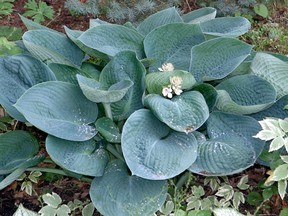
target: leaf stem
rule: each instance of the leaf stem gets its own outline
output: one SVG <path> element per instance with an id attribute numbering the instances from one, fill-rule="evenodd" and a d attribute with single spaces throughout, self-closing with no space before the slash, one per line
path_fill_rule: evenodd
<path id="1" fill-rule="evenodd" d="M 27 168 L 26 171 L 36 171 L 52 173 L 61 175 L 70 177 L 74 177 L 72 176 L 60 169 L 53 168 L 39 167 L 29 167 L 31 168 Z M 86 181 L 85 182 L 91 183 L 93 179 L 92 179 L 88 177 L 83 176 L 79 179 L 82 181 Z"/>
<path id="2" fill-rule="evenodd" d="M 113 119 L 111 108 L 110 103 L 102 103 L 104 107 L 105 111 L 105 113 L 106 117 L 110 118 L 112 121 Z"/>
<path id="3" fill-rule="evenodd" d="M 189 172 L 185 172 L 180 178 L 177 182 L 176 184 L 176 188 L 179 189 L 189 180 L 189 177 L 190 173 Z"/>
<path id="4" fill-rule="evenodd" d="M 107 146 L 107 150 L 113 155 L 117 158 L 124 161 L 124 158 L 123 157 L 112 144 L 108 144 Z"/>

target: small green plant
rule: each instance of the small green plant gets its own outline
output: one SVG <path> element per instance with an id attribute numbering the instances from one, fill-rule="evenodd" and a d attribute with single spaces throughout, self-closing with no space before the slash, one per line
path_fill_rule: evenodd
<path id="1" fill-rule="evenodd" d="M 148 16 L 155 12 L 169 7 L 181 5 L 179 0 L 171 0 L 167 1 L 153 0 L 148 1 L 144 0 L 131 1 L 127 0 L 121 1 L 118 0 L 106 1 L 91 0 L 87 1 L 71 0 L 65 0 L 65 7 L 73 14 L 91 14 L 95 17 L 99 16 L 99 15 L 107 17 L 111 21 L 118 23 L 123 23 L 128 21 L 134 23 L 138 23 Z"/>
<path id="2" fill-rule="evenodd" d="M 7 16 L 11 14 L 13 10 L 14 5 L 13 4 L 15 0 L 0 0 L 0 18 L 2 18 L 2 16 Z"/>
<path id="3" fill-rule="evenodd" d="M 9 55 L 14 55 L 22 53 L 22 51 L 15 43 L 15 42 L 8 41 L 6 37 L 0 37 L 0 56 Z"/>
<path id="4" fill-rule="evenodd" d="M 287 136 L 288 132 L 288 119 L 283 119 L 267 118 L 259 122 L 261 123 L 262 129 L 255 137 L 267 141 L 271 141 L 269 148 L 269 152 L 276 151 L 284 147 L 287 152 L 288 146 L 288 140 Z M 269 172 L 269 177 L 266 182 L 266 185 L 270 185 L 277 181 L 278 184 L 278 193 L 283 200 L 286 193 L 288 176 L 288 155 L 281 155 L 282 163 L 276 167 L 273 171 Z"/>
<path id="5" fill-rule="evenodd" d="M 8 40 L 11 41 L 15 41 L 20 40 L 23 34 L 21 28 L 12 26 L 0 26 L 0 37 L 4 37 Z"/>
<path id="6" fill-rule="evenodd" d="M 47 5 L 46 2 L 44 2 L 40 0 L 39 0 L 38 4 L 35 0 L 28 0 L 24 7 L 26 10 L 26 11 L 23 15 L 23 16 L 27 16 L 32 18 L 35 22 L 39 23 L 43 21 L 47 18 L 49 19 L 53 19 L 54 13 L 54 11 L 52 7 Z"/>
<path id="7" fill-rule="evenodd" d="M 21 190 L 26 192 L 28 195 L 32 196 L 33 190 L 33 183 L 37 184 L 39 180 L 39 178 L 42 174 L 42 173 L 38 171 L 33 171 L 35 172 L 31 172 L 28 176 L 26 175 L 28 174 L 24 173 L 16 180 L 22 182 L 21 185 Z"/>
<path id="8" fill-rule="evenodd" d="M 68 216 L 72 214 L 73 216 L 77 209 L 81 210 L 81 215 L 84 216 L 92 216 L 95 209 L 93 205 L 90 201 L 86 200 L 88 201 L 83 202 L 79 200 L 70 201 L 67 205 L 62 203 L 62 200 L 60 196 L 56 193 L 52 192 L 53 193 L 48 193 L 41 196 L 42 203 L 43 207 L 39 210 L 38 214 L 25 208 L 24 208 L 22 204 L 20 204 L 18 208 L 14 214 L 16 216 L 20 215 L 23 216 L 32 216 L 36 215 L 47 216 Z"/>

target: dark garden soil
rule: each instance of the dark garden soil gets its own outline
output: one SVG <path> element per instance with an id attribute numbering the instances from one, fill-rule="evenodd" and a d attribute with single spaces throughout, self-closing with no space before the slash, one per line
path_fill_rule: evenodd
<path id="1" fill-rule="evenodd" d="M 34 191 L 33 196 L 30 196 L 20 190 L 20 183 L 16 182 L 0 192 L 0 216 L 12 216 L 20 203 L 30 210 L 39 211 L 41 204 L 39 196 L 52 191 L 60 195 L 64 203 L 78 199 L 82 201 L 89 199 L 89 190 L 90 184 L 76 179 L 54 175 L 45 175 L 41 179 L 38 184 L 34 184 Z M 89 19 L 94 18 L 88 15 L 80 16 L 72 16 L 67 9 L 64 8 L 64 0 L 45 0 L 45 2 L 53 7 L 55 11 L 55 18 L 51 21 L 46 21 L 42 24 L 56 30 L 63 32 L 63 25 L 73 29 L 84 30 L 88 28 L 89 24 Z M 267 170 L 259 165 L 255 165 L 255 166 L 239 174 L 229 177 L 230 184 L 235 187 L 242 175 L 249 175 L 249 184 L 257 191 L 257 184 L 268 177 L 266 174 Z M 19 17 L 18 14 L 23 14 L 25 9 L 23 7 L 26 1 L 27 0 L 16 0 L 15 3 L 14 11 L 11 16 L 0 19 L 0 26 L 14 26 L 21 27 L 25 32 L 26 30 Z M 286 199 L 282 201 L 277 195 L 274 195 L 270 201 L 266 203 L 266 208 L 261 208 L 260 215 L 279 215 L 280 210 L 288 205 Z M 187 12 L 196 8 L 195 0 L 188 1 L 183 1 L 182 11 Z M 253 213 L 257 207 L 246 204 L 240 207 L 242 213 L 249 211 Z M 33 129 L 41 144 L 44 140 L 45 134 Z M 281 19 L 283 12 L 279 11 L 276 15 L 275 20 Z M 41 151 L 45 153 L 44 147 Z M 81 215 L 79 211 L 76 215 Z M 95 216 L 100 214 L 95 212 Z M 201 183 L 201 177 L 199 177 L 200 181 Z"/>

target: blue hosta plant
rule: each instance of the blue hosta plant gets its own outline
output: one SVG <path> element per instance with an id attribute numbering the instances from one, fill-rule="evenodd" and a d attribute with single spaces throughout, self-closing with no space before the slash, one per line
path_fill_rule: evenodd
<path id="1" fill-rule="evenodd" d="M 91 21 L 89 30 L 83 32 L 65 27 L 66 34 L 57 32 L 21 17 L 28 29 L 19 45 L 23 53 L 15 56 L 4 56 L 0 58 L 0 103 L 12 117 L 20 121 L 28 122 L 48 134 L 45 143 L 50 158 L 69 175 L 77 177 L 93 177 L 90 193 L 91 199 L 100 213 L 107 216 L 150 215 L 157 211 L 165 201 L 167 190 L 167 179 L 175 177 L 187 170 L 196 173 L 209 176 L 219 176 L 237 173 L 253 165 L 264 147 L 265 141 L 252 137 L 262 129 L 257 120 L 269 115 L 288 115 L 280 104 L 287 103 L 287 74 L 288 68 L 287 57 L 253 52 L 252 46 L 241 41 L 237 37 L 247 32 L 250 27 L 249 21 L 241 17 L 229 17 L 215 18 L 217 11 L 213 8 L 203 8 L 181 16 L 175 8 L 168 8 L 149 17 L 137 26 L 127 23 L 123 25 L 112 24 L 96 19 Z M 39 145 L 31 135 L 22 131 L 14 131 L 0 135 L 0 175 L 5 178 L 0 184 L 1 189 L 19 177 L 27 168 L 31 171 L 44 157 L 37 155 Z"/>

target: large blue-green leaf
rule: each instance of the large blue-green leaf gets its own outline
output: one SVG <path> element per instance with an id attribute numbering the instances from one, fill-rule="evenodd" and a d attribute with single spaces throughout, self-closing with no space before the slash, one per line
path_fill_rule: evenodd
<path id="1" fill-rule="evenodd" d="M 128 91 L 133 84 L 133 82 L 129 80 L 122 80 L 110 86 L 108 86 L 99 82 L 94 79 L 88 78 L 84 76 L 82 76 L 78 74 L 77 77 L 78 82 L 81 89 L 84 95 L 90 100 L 97 103 L 111 103 L 116 102 L 122 99 Z"/>
<path id="2" fill-rule="evenodd" d="M 207 131 L 209 138 L 206 142 L 202 142 L 199 146 L 197 159 L 189 169 L 190 171 L 204 175 L 228 175 L 243 171 L 245 169 L 253 165 L 261 152 L 266 142 L 252 137 L 261 130 L 260 124 L 254 119 L 250 117 L 218 112 L 212 112 L 207 122 Z"/>
<path id="3" fill-rule="evenodd" d="M 184 70 L 188 71 L 190 62 L 191 54 L 191 48 L 196 45 L 202 43 L 205 39 L 203 34 L 199 25 L 195 24 L 177 23 L 172 23 L 155 29 L 146 36 L 144 40 L 144 47 L 147 58 L 155 59 L 157 61 L 150 67 L 150 71 L 157 71 L 157 68 L 161 67 L 162 64 L 167 63 L 173 63 L 175 70 Z"/>
<path id="4" fill-rule="evenodd" d="M 201 9 L 194 10 L 188 13 L 183 15 L 182 18 L 186 23 L 191 23 L 191 24 L 203 22 L 214 19 L 216 16 L 216 12 L 217 12 L 215 8 L 209 7 L 205 7 L 203 8 L 199 8 Z"/>
<path id="5" fill-rule="evenodd" d="M 281 60 L 271 55 L 264 53 L 257 53 L 253 60 L 251 67 L 252 71 L 252 73 L 256 75 L 261 77 L 269 82 L 273 85 L 277 92 L 277 97 L 279 98 L 283 96 L 288 94 L 288 84 L 287 86 L 288 80 L 288 63 Z"/>
<path id="6" fill-rule="evenodd" d="M 28 159 L 20 165 L 11 173 L 5 177 L 2 181 L 0 179 L 0 190 L 4 189 L 6 187 L 12 183 L 16 180 L 24 173 L 27 168 L 32 167 L 37 165 L 45 159 L 45 156 L 43 155 L 38 155 L 36 156 Z"/>
<path id="7" fill-rule="evenodd" d="M 139 59 L 144 58 L 143 41 L 143 36 L 134 30 L 120 25 L 103 24 L 92 28 L 88 30 L 82 34 L 77 38 L 81 43 L 90 48 L 113 57 L 118 53 L 122 51 L 127 50 L 134 51 Z"/>
<path id="8" fill-rule="evenodd" d="M 119 160 L 113 160 L 108 165 L 103 176 L 101 177 L 96 177 L 93 181 L 90 190 L 90 196 L 93 203 L 96 208 L 101 214 L 109 216 L 150 216 L 162 206 L 165 201 L 167 194 L 167 189 L 168 189 L 166 181 L 153 181 L 141 178 L 134 175 L 131 176 L 124 162 Z"/>
<path id="9" fill-rule="evenodd" d="M 214 80 L 223 78 L 232 72 L 251 52 L 252 46 L 246 43 L 236 39 L 232 38 L 225 38 L 220 37 L 202 43 L 193 47 L 191 53 L 191 58 L 190 71 L 198 82 Z"/>
<path id="10" fill-rule="evenodd" d="M 137 27 L 137 31 L 143 35 L 145 36 L 154 29 L 161 26 L 172 23 L 179 23 L 183 22 L 183 21 L 175 7 L 173 7 L 158 12 L 152 15 L 147 18 Z"/>
<path id="11" fill-rule="evenodd" d="M 56 31 L 40 24 L 29 19 L 28 19 L 25 17 L 19 14 L 20 17 L 23 23 L 29 31 L 30 30 L 37 30 L 39 29 L 52 31 L 57 33 L 60 34 L 64 35 L 65 34 Z"/>
<path id="12" fill-rule="evenodd" d="M 110 23 L 105 21 L 98 18 L 94 19 L 90 19 L 89 22 L 89 28 L 91 28 L 95 27 L 99 25 L 106 24 L 112 24 Z"/>
<path id="13" fill-rule="evenodd" d="M 178 96 L 174 96 L 171 100 L 156 94 L 150 94 L 145 98 L 144 103 L 153 113 L 159 120 L 163 122 L 171 128 L 176 131 L 182 132 L 186 132 L 186 133 L 197 130 L 207 120 L 209 116 L 209 109 L 204 98 L 200 92 L 194 91 L 189 91 L 182 94 Z"/>
<path id="14" fill-rule="evenodd" d="M 171 84 L 170 82 L 170 78 L 176 76 L 182 78 L 181 89 L 184 90 L 191 89 L 192 87 L 196 82 L 196 81 L 192 75 L 192 74 L 186 71 L 178 70 L 173 70 L 175 71 L 156 72 L 150 73 L 146 75 L 146 79 L 147 91 L 150 93 L 162 94 L 162 91 L 163 87 L 166 87 Z"/>
<path id="15" fill-rule="evenodd" d="M 246 33 L 247 33 L 251 26 L 250 22 L 245 18 L 243 17 L 221 17 L 219 18 L 214 19 L 204 22 L 203 21 L 200 25 L 203 32 L 205 34 L 216 36 L 217 36 L 237 37 Z"/>
<path id="16" fill-rule="evenodd" d="M 46 149 L 52 160 L 60 166 L 72 172 L 85 175 L 92 176 L 102 176 L 105 168 L 109 160 L 109 156 L 107 151 L 104 148 L 103 144 L 99 143 L 96 143 L 94 139 L 91 139 L 87 141 L 81 142 L 70 141 L 57 138 L 49 135 L 46 139 Z"/>
<path id="17" fill-rule="evenodd" d="M 96 49 L 90 47 L 81 42 L 78 38 L 85 32 L 82 31 L 69 29 L 68 27 L 64 26 L 65 31 L 68 37 L 82 50 L 87 54 L 93 57 L 99 58 L 106 61 L 109 61 L 109 57 L 105 54 L 101 52 L 100 52 Z"/>
<path id="18" fill-rule="evenodd" d="M 139 109 L 143 107 L 142 99 L 145 89 L 145 75 L 146 71 L 143 65 L 137 58 L 134 52 L 130 51 L 123 51 L 115 56 L 105 67 L 102 71 L 100 75 L 99 82 L 107 86 L 111 86 L 121 81 L 126 80 L 131 80 L 134 84 L 120 101 L 111 104 L 112 113 L 113 117 L 116 121 L 122 120 L 128 118 L 130 114 Z"/>
<path id="19" fill-rule="evenodd" d="M 17 120 L 25 122 L 26 120 L 22 114 L 12 106 L 25 91 L 34 85 L 38 83 L 56 79 L 52 71 L 44 64 L 40 61 L 36 59 L 31 56 L 23 55 L 17 55 L 15 56 L 0 57 L 0 103 L 11 116 Z"/>
<path id="20" fill-rule="evenodd" d="M 288 110 L 283 108 L 288 104 L 288 95 L 286 95 L 279 99 L 270 107 L 269 108 L 257 113 L 250 115 L 252 117 L 259 121 L 264 119 L 265 118 L 270 117 L 279 118 L 283 119 L 288 117 Z"/>
<path id="21" fill-rule="evenodd" d="M 81 74 L 89 77 L 89 75 L 82 70 L 76 67 L 71 66 L 63 64 L 54 63 L 50 63 L 49 65 L 48 63 L 49 68 L 52 70 L 55 75 L 57 80 L 59 81 L 68 82 L 74 84 L 78 84 L 76 76 L 77 74 Z"/>
<path id="22" fill-rule="evenodd" d="M 198 145 L 195 137 L 192 132 L 188 134 L 180 132 L 176 132 L 172 130 L 167 126 L 156 118 L 150 110 L 142 109 L 135 112 L 129 117 L 124 125 L 121 138 L 122 142 L 122 149 L 125 160 L 133 175 L 136 175 L 146 179 L 156 180 L 167 179 L 171 178 L 179 174 L 185 170 L 196 160 L 197 154 L 197 149 Z"/>
<path id="23" fill-rule="evenodd" d="M 26 32 L 23 36 L 23 41 L 26 47 L 30 53 L 40 60 L 47 63 L 57 63 L 70 65 L 72 66 L 76 65 L 80 66 L 84 57 L 84 53 L 66 36 L 52 31 L 40 29 L 41 30 L 31 30 Z"/>
<path id="24" fill-rule="evenodd" d="M 228 112 L 232 112 L 238 114 L 249 114 L 258 112 L 263 110 L 272 105 L 276 100 L 276 91 L 272 85 L 267 81 L 261 78 L 254 75 L 239 75 L 226 80 L 217 85 L 216 88 L 218 91 L 217 109 L 223 111 Z"/>
<path id="25" fill-rule="evenodd" d="M 34 137 L 30 134 L 28 132 L 22 131 L 12 131 L 4 134 L 0 135 L 0 175 L 7 174 L 11 172 L 20 166 L 28 160 L 34 157 L 35 154 L 37 154 L 39 147 L 39 145 L 35 137 Z"/>
<path id="26" fill-rule="evenodd" d="M 57 81 L 50 81 L 48 82 L 40 83 L 27 90 L 20 98 L 15 105 L 15 106 L 25 117 L 30 123 L 49 134 L 64 139 L 75 141 L 84 141 L 92 138 L 96 133 L 95 127 L 88 125 L 96 120 L 98 113 L 97 104 L 90 101 L 83 95 L 81 90 L 78 86 L 68 83 Z"/>
<path id="27" fill-rule="evenodd" d="M 90 77 L 98 81 L 99 79 L 102 68 L 101 68 L 98 66 L 94 64 L 88 62 L 84 62 L 81 66 L 81 70 L 85 72 L 88 76 L 89 77 Z"/>

